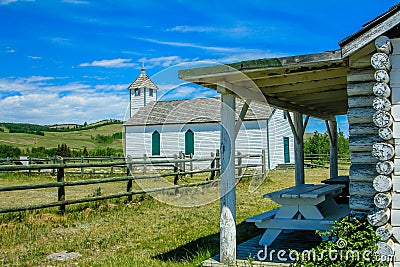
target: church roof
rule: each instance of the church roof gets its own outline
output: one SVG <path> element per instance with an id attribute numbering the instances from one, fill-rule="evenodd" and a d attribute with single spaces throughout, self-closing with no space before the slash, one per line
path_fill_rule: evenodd
<path id="1" fill-rule="evenodd" d="M 197 99 L 165 101 L 158 101 L 150 103 L 138 111 L 134 116 L 124 123 L 125 126 L 138 126 L 149 125 L 172 124 L 198 123 L 215 122 L 220 122 L 221 120 L 219 107 L 221 103 L 220 98 L 195 98 Z M 245 117 L 246 121 L 253 120 L 268 119 L 274 109 L 266 105 L 260 104 L 252 102 Z M 244 103 L 245 102 L 237 98 L 236 105 L 236 119 L 237 119 Z"/>
<path id="2" fill-rule="evenodd" d="M 132 84 L 128 87 L 129 90 L 142 88 L 153 89 L 157 90 L 158 88 L 148 76 L 146 73 L 144 68 L 142 68 L 141 72 L 139 75 Z"/>

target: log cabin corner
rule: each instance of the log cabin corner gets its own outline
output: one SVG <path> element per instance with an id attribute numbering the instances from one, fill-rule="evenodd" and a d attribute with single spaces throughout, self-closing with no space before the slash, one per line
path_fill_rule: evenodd
<path id="1" fill-rule="evenodd" d="M 235 99 L 240 98 L 248 102 L 261 102 L 287 111 L 288 117 L 295 140 L 295 183 L 298 188 L 304 188 L 304 159 L 303 138 L 304 130 L 310 116 L 324 120 L 326 124 L 331 146 L 330 161 L 330 180 L 338 177 L 337 132 L 336 115 L 347 115 L 349 126 L 349 136 L 351 165 L 349 175 L 349 195 L 348 211 L 352 213 L 366 213 L 370 224 L 375 227 L 377 234 L 381 236 L 381 241 L 378 245 L 378 252 L 385 254 L 394 254 L 393 266 L 400 266 L 400 67 L 400 3 L 383 14 L 363 25 L 362 29 L 339 42 L 340 49 L 316 54 L 254 60 L 223 65 L 181 70 L 178 78 L 216 90 L 221 94 L 221 181 L 220 262 L 226 264 L 236 262 L 236 202 L 233 158 L 234 154 L 235 135 L 238 124 L 235 120 Z M 275 213 L 267 216 L 266 220 L 273 220 Z M 280 234 L 275 228 L 271 235 Z M 270 194 L 266 197 L 275 197 L 278 195 Z"/>

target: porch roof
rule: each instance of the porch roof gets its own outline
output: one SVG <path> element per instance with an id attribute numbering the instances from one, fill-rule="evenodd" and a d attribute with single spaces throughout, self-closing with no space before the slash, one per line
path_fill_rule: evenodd
<path id="1" fill-rule="evenodd" d="M 252 60 L 230 64 L 188 69 L 179 71 L 179 78 L 194 83 L 210 88 L 215 89 L 222 83 L 226 88 L 242 98 L 262 102 L 266 102 L 270 105 L 278 108 L 310 115 L 317 118 L 328 120 L 333 120 L 334 115 L 342 115 L 347 113 L 347 82 L 348 60 L 342 58 L 340 50 L 320 53 L 287 57 Z"/>

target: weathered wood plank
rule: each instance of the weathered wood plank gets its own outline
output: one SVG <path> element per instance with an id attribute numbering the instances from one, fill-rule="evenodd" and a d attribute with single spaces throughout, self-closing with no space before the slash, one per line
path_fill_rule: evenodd
<path id="1" fill-rule="evenodd" d="M 349 97 L 362 96 L 371 96 L 374 94 L 372 89 L 375 83 L 376 82 L 372 82 L 373 78 L 373 74 L 371 74 L 372 78 L 371 81 L 367 82 L 355 83 L 349 83 L 347 86 L 347 93 Z M 352 78 L 350 77 L 348 76 L 348 78 Z"/>
<path id="2" fill-rule="evenodd" d="M 353 152 L 371 152 L 374 143 L 377 143 L 382 141 L 380 137 L 376 135 L 365 135 L 361 136 L 350 136 L 349 139 L 349 143 L 350 151 Z"/>
<path id="3" fill-rule="evenodd" d="M 375 206 L 373 197 L 359 196 L 354 196 L 350 195 L 349 202 L 349 208 L 354 211 L 371 211 Z"/>
<path id="4" fill-rule="evenodd" d="M 348 73 L 347 77 L 347 81 L 350 83 L 363 82 L 374 82 L 376 81 L 374 77 L 375 70 L 371 67 L 372 68 L 360 69 L 351 69 Z"/>
<path id="5" fill-rule="evenodd" d="M 379 133 L 379 128 L 373 123 L 361 123 L 359 124 L 349 124 L 349 132 L 350 136 L 359 135 L 378 135 Z"/>
<path id="6" fill-rule="evenodd" d="M 365 108 L 349 108 L 348 111 L 347 115 L 349 124 L 369 123 L 373 122 L 373 115 L 375 114 L 376 110 L 372 108 L 372 104 L 371 107 Z"/>
<path id="7" fill-rule="evenodd" d="M 352 164 L 368 164 L 377 163 L 378 161 L 379 160 L 372 156 L 370 152 L 351 152 L 350 155 L 350 160 Z"/>
<path id="8" fill-rule="evenodd" d="M 376 165 L 374 164 L 351 164 L 349 173 L 349 177 L 350 181 L 359 181 L 372 182 L 374 179 L 378 174 L 376 170 Z"/>
<path id="9" fill-rule="evenodd" d="M 356 108 L 365 107 L 369 107 L 373 106 L 374 96 L 369 96 L 369 95 L 367 96 L 358 96 L 348 97 L 348 104 L 349 108 Z"/>
<path id="10" fill-rule="evenodd" d="M 370 182 L 358 182 L 352 181 L 349 185 L 349 192 L 351 196 L 363 196 L 372 197 L 376 194 L 376 190 L 374 188 L 372 183 Z"/>

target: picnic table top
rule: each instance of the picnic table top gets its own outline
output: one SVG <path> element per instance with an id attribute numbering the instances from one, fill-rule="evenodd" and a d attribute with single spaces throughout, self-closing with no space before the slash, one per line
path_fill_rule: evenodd
<path id="1" fill-rule="evenodd" d="M 331 194 L 335 192 L 340 191 L 346 186 L 342 184 L 303 184 L 268 193 L 264 195 L 264 198 L 317 198 L 321 196 Z"/>

